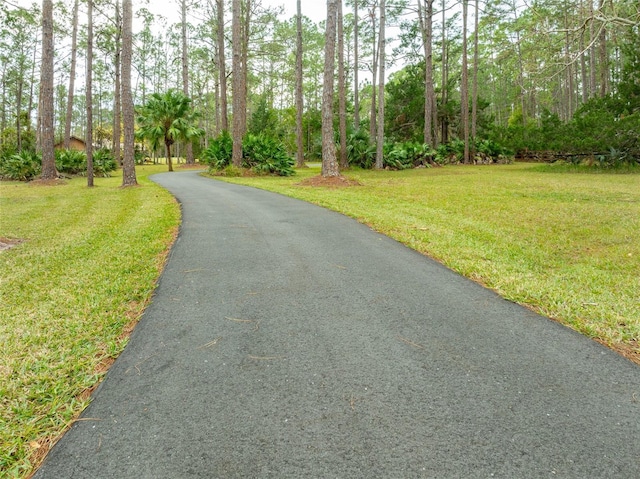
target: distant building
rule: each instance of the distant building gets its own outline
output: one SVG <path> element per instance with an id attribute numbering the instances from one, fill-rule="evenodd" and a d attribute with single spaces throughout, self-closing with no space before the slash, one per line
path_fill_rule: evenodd
<path id="1" fill-rule="evenodd" d="M 69 149 L 86 152 L 86 145 L 85 141 L 81 139 L 71 135 Z M 55 149 L 64 149 L 64 141 L 61 141 L 55 144 Z"/>

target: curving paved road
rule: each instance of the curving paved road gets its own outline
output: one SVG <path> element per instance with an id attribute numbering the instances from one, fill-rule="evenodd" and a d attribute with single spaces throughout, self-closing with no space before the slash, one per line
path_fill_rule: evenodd
<path id="1" fill-rule="evenodd" d="M 273 193 L 217 182 L 189 172 L 158 175 L 153 179 L 173 192 L 183 205 L 183 226 L 152 302 L 85 413 L 52 451 L 35 478 L 489 478 L 640 478 L 640 368 L 594 342 L 510 302 L 393 241 L 339 214 Z"/>

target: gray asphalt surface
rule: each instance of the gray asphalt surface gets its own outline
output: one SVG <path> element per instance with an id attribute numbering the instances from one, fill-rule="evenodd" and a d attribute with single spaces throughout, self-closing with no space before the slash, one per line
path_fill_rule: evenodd
<path id="1" fill-rule="evenodd" d="M 343 215 L 272 193 L 218 182 L 190 172 L 158 175 L 153 179 L 175 194 L 183 206 L 183 226 L 152 302 L 85 413 L 52 451 L 35 478 L 490 478 L 640 478 L 640 368 L 594 342 L 508 301 Z"/>

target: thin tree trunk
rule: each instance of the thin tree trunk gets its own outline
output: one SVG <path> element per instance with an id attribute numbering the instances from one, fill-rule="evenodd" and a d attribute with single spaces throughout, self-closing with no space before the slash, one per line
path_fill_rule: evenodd
<path id="1" fill-rule="evenodd" d="M 183 92 L 185 96 L 190 97 L 189 81 L 188 58 L 187 32 L 186 15 L 186 0 L 182 0 L 181 5 L 182 24 L 181 28 L 182 38 L 182 78 Z M 190 140 L 186 140 L 185 150 L 186 164 L 191 165 L 195 164 L 195 160 L 193 152 L 193 145 Z"/>
<path id="2" fill-rule="evenodd" d="M 475 157 L 475 142 L 477 135 L 478 93 L 478 74 L 479 52 L 479 34 L 478 30 L 479 26 L 479 0 L 475 0 L 474 25 L 474 52 L 473 69 L 472 92 L 472 106 L 471 129 L 471 137 L 473 141 L 472 152 L 472 157 Z"/>
<path id="3" fill-rule="evenodd" d="M 122 97 L 123 137 L 124 142 L 123 155 L 123 176 L 122 187 L 137 186 L 135 163 L 134 106 L 131 84 L 131 69 L 133 44 L 132 25 L 133 21 L 132 0 L 123 0 L 122 43 Z"/>
<path id="4" fill-rule="evenodd" d="M 600 31 L 598 48 L 599 48 L 600 96 L 605 97 L 609 92 L 609 59 L 607 53 L 607 30 L 603 24 L 603 26 Z M 599 8 L 602 14 L 604 14 L 605 4 L 605 0 L 600 0 L 599 4 Z"/>
<path id="5" fill-rule="evenodd" d="M 583 30 L 580 35 L 580 49 L 581 79 L 582 87 L 581 91 L 582 95 L 582 102 L 585 103 L 588 101 L 589 95 L 589 82 L 587 73 L 586 60 L 585 44 L 584 39 L 585 32 Z M 581 0 L 580 11 L 583 12 L 585 11 L 583 0 Z M 568 39 L 569 32 L 567 32 L 566 34 Z"/>
<path id="6" fill-rule="evenodd" d="M 34 42 L 33 56 L 33 60 L 31 74 L 29 101 L 28 105 L 27 114 L 27 119 L 28 125 L 31 125 L 31 114 L 33 107 L 33 99 L 34 95 L 33 93 L 35 81 L 35 72 L 37 49 L 37 37 Z"/>
<path id="7" fill-rule="evenodd" d="M 433 146 L 437 146 L 437 137 L 434 133 L 437 129 L 437 117 L 435 92 L 433 76 L 432 41 L 433 27 L 433 0 L 427 0 L 423 7 L 423 0 L 418 0 L 418 11 L 421 27 L 424 53 L 425 55 L 425 88 L 424 101 L 425 105 L 424 112 L 424 121 L 423 142 Z"/>
<path id="8" fill-rule="evenodd" d="M 358 0 L 354 0 L 354 73 L 354 128 L 356 131 L 360 129 L 359 84 L 359 78 L 358 80 L 359 72 L 359 28 L 358 5 Z"/>
<path id="9" fill-rule="evenodd" d="M 296 158 L 296 165 L 299 169 L 304 166 L 303 121 L 303 110 L 304 106 L 303 93 L 303 68 L 302 21 L 301 0 L 297 0 L 297 15 L 296 22 L 297 26 L 296 43 L 296 143 L 297 147 Z"/>
<path id="10" fill-rule="evenodd" d="M 242 22 L 242 82 L 243 94 L 242 98 L 243 102 L 241 111 L 242 117 L 242 136 L 243 138 L 247 131 L 247 115 L 248 81 L 248 57 L 250 33 L 251 4 L 251 0 L 245 0 L 245 11 L 244 22 Z"/>
<path id="11" fill-rule="evenodd" d="M 39 117 L 41 120 L 40 141 L 40 145 L 42 153 L 42 167 L 41 178 L 44 180 L 49 180 L 57 178 L 57 173 L 55 164 L 54 145 L 54 54 L 53 27 L 53 4 L 52 0 L 43 0 L 42 9 L 42 57 L 40 97 L 40 112 Z"/>
<path id="12" fill-rule="evenodd" d="M 71 58 L 69 84 L 66 115 L 65 123 L 64 146 L 65 149 L 69 149 L 70 145 L 71 127 L 73 113 L 74 91 L 74 87 L 76 72 L 77 42 L 78 16 L 78 8 L 79 0 L 75 0 L 73 8 L 72 33 Z"/>
<path id="13" fill-rule="evenodd" d="M 461 92 L 461 126 L 463 131 L 464 149 L 463 163 L 467 164 L 470 160 L 469 155 L 469 125 L 468 116 L 469 112 L 468 91 L 468 68 L 467 55 L 468 51 L 467 44 L 467 27 L 468 5 L 468 0 L 463 0 L 462 4 L 463 8 L 463 14 L 462 19 L 463 23 L 462 36 L 462 61 Z"/>
<path id="14" fill-rule="evenodd" d="M 219 67 L 219 85 L 220 93 L 221 129 L 225 131 L 229 131 L 228 119 L 226 66 L 224 28 L 224 0 L 217 0 L 217 18 L 218 28 L 217 32 Z"/>
<path id="15" fill-rule="evenodd" d="M 448 100 L 447 96 L 448 90 L 447 91 L 448 75 L 448 61 L 446 35 L 446 0 L 442 0 L 442 77 L 442 81 L 441 104 L 444 110 Z M 442 122 L 442 128 L 441 139 L 442 143 L 446 143 L 448 140 L 448 121 L 447 117 L 443 115 Z"/>
<path id="16" fill-rule="evenodd" d="M 16 96 L 16 136 L 17 150 L 22 152 L 22 126 L 21 121 L 22 103 L 22 99 L 24 80 L 24 43 L 19 46 L 21 50 L 19 54 L 20 61 L 19 62 L 20 65 L 18 73 L 18 78 Z"/>
<path id="17" fill-rule="evenodd" d="M 335 57 L 335 49 L 338 0 L 327 0 L 327 14 L 325 38 L 325 63 L 324 67 L 322 113 L 322 177 L 329 177 L 339 176 L 339 167 L 336 157 L 336 148 L 334 140 L 333 113 L 334 81 Z"/>
<path id="18" fill-rule="evenodd" d="M 339 105 L 339 124 L 340 146 L 339 162 L 340 168 L 348 168 L 347 149 L 347 136 L 346 113 L 346 94 L 344 58 L 344 33 L 342 0 L 338 0 L 338 16 L 337 20 L 338 40 L 338 83 Z"/>
<path id="19" fill-rule="evenodd" d="M 376 169 L 382 169 L 384 166 L 384 112 L 385 102 L 384 98 L 385 76 L 385 69 L 386 57 L 385 53 L 386 45 L 385 25 L 386 15 L 386 9 L 385 0 L 380 0 L 379 11 L 380 9 L 379 42 L 379 76 L 378 113 L 376 147 Z"/>
<path id="20" fill-rule="evenodd" d="M 87 121 L 86 125 L 87 130 L 85 142 L 86 144 L 87 170 L 87 187 L 94 187 L 93 168 L 93 104 L 92 90 L 93 70 L 92 66 L 93 60 L 93 0 L 88 0 L 87 5 L 87 42 L 86 65 L 86 85 L 85 90 Z"/>
<path id="21" fill-rule="evenodd" d="M 595 29 L 594 8 L 593 8 L 595 0 L 589 0 L 590 15 L 589 30 L 589 35 L 590 45 L 589 49 L 590 85 L 589 97 L 591 98 L 596 96 L 597 86 L 597 69 L 596 52 Z"/>
<path id="22" fill-rule="evenodd" d="M 371 8 L 370 15 L 372 22 L 373 41 L 372 46 L 372 97 L 370 115 L 370 141 L 375 142 L 377 131 L 377 105 L 376 99 L 377 91 L 376 91 L 378 67 L 378 51 L 377 46 L 378 40 L 376 37 L 376 15 L 375 8 Z"/>
<path id="23" fill-rule="evenodd" d="M 243 135 L 242 116 L 242 109 L 244 104 L 243 97 L 244 93 L 242 65 L 242 38 L 241 25 L 242 21 L 241 10 L 241 0 L 233 0 L 232 5 L 232 36 L 233 58 L 233 130 L 232 135 L 233 139 L 232 162 L 234 166 L 239 168 L 242 164 L 242 139 Z"/>
<path id="24" fill-rule="evenodd" d="M 120 0 L 116 0 L 115 16 L 116 26 L 115 52 L 114 61 L 115 76 L 114 95 L 113 129 L 112 148 L 114 157 L 118 164 L 122 166 L 121 143 L 121 122 L 122 120 L 121 115 L 122 109 L 121 100 L 122 90 L 121 83 L 121 47 L 122 25 L 122 20 L 120 10 Z M 144 83 L 144 74 L 143 76 L 143 85 Z"/>

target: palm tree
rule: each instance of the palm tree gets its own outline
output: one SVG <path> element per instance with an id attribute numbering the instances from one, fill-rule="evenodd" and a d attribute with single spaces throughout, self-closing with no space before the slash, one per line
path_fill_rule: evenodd
<path id="1" fill-rule="evenodd" d="M 153 149 L 157 148 L 161 142 L 164 142 L 169 171 L 173 171 L 171 151 L 171 146 L 178 140 L 190 140 L 203 134 L 203 130 L 195 126 L 196 114 L 191 108 L 191 99 L 179 91 L 172 89 L 163 94 L 155 93 L 150 96 L 146 104 L 141 108 L 137 119 L 138 125 L 136 136 L 140 139 L 145 139 L 149 140 Z"/>

